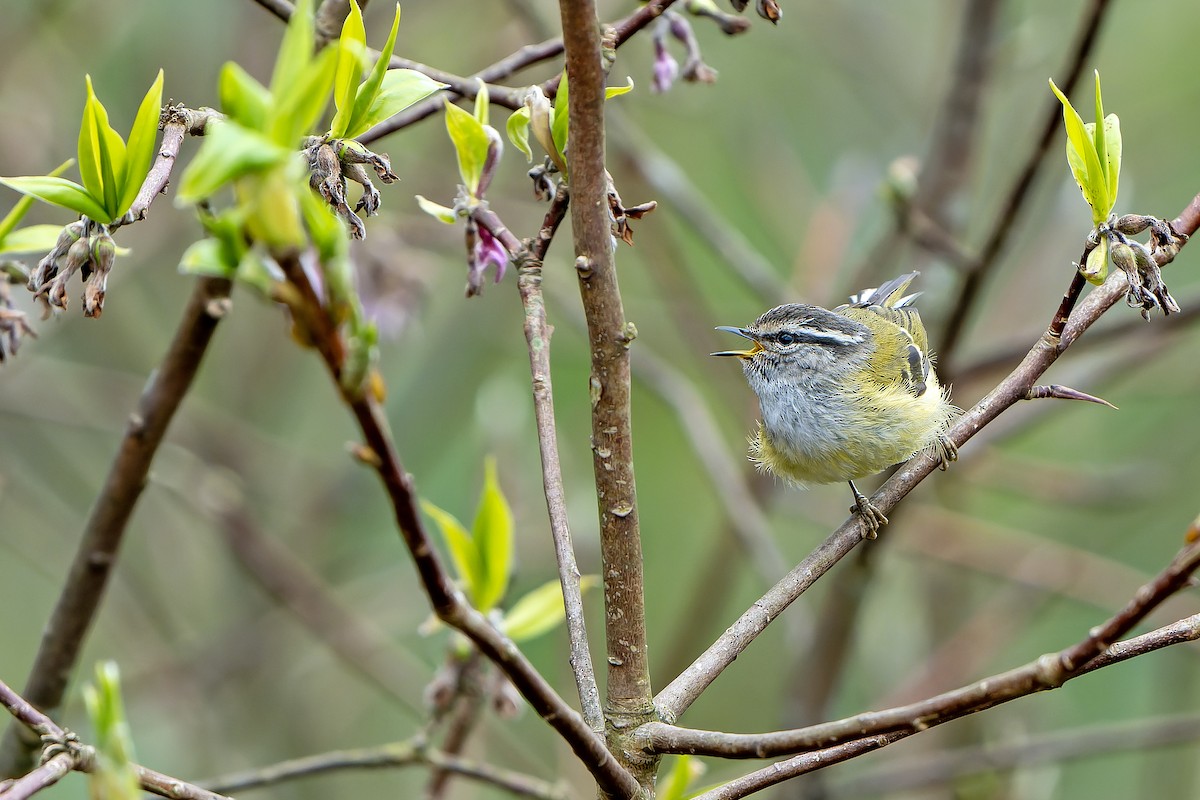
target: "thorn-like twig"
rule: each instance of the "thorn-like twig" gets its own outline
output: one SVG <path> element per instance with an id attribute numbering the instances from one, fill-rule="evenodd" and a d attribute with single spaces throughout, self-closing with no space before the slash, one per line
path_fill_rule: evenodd
<path id="1" fill-rule="evenodd" d="M 1048 398 L 1085 401 L 1106 406 L 1115 410 L 1117 406 L 1102 398 L 1076 390 L 1070 387 L 1056 384 L 1031 386 L 1023 399 L 1030 400 Z"/>

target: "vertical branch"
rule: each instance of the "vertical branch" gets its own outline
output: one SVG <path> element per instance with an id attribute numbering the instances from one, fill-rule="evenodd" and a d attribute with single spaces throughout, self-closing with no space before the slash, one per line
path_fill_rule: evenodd
<path id="1" fill-rule="evenodd" d="M 89 515 L 63 590 L 46 626 L 23 695 L 29 702 L 51 714 L 59 707 L 84 640 L 100 606 L 125 530 L 145 484 L 152 460 L 175 413 L 189 389 L 226 306 L 230 285 L 225 279 L 199 278 L 163 361 L 149 381 L 129 422 L 121 445 Z M 39 742 L 22 727 L 10 727 L 0 751 L 0 775 L 22 773 Z"/>
<path id="2" fill-rule="evenodd" d="M 605 74 L 602 63 L 600 35 L 594 0 L 560 0 L 567 73 L 570 81 L 569 129 L 571 206 L 577 272 L 588 331 L 591 356 L 590 394 L 592 402 L 593 463 L 597 490 L 605 599 L 608 673 L 607 710 L 615 730 L 647 720 L 653 711 L 646 641 L 642 562 L 632 455 L 629 346 L 635 331 L 626 324 L 616 275 L 607 191 L 603 110 Z M 638 777 L 646 782 L 652 776 L 644 773 Z"/>

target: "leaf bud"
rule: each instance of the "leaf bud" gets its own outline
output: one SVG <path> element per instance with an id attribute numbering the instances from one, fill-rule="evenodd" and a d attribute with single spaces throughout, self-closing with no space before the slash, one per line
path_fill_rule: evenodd
<path id="1" fill-rule="evenodd" d="M 1081 275 L 1090 283 L 1094 285 L 1101 285 L 1107 277 L 1108 268 L 1109 248 L 1107 237 L 1101 237 L 1097 246 L 1088 252 L 1085 262 L 1080 268 Z"/>

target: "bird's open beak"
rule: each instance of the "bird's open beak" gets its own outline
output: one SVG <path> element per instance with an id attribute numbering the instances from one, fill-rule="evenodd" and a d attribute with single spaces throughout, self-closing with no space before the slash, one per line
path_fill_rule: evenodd
<path id="1" fill-rule="evenodd" d="M 752 333 L 743 328 L 728 326 L 717 326 L 716 330 L 732 333 L 751 340 L 754 345 L 748 350 L 732 350 L 716 352 L 709 354 L 712 356 L 735 356 L 743 358 L 750 358 L 759 352 L 763 349 Z"/>

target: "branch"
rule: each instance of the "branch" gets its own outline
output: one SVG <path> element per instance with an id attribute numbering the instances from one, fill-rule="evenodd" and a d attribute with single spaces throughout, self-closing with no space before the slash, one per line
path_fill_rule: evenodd
<path id="1" fill-rule="evenodd" d="M 493 81 L 503 79 L 535 63 L 553 58 L 563 53 L 563 40 L 555 39 L 534 45 L 528 45 L 467 78 L 461 78 L 445 94 L 439 93 L 414 105 L 376 126 L 358 138 L 361 143 L 367 144 L 419 121 L 439 111 L 443 106 L 443 98 L 448 96 L 452 101 L 461 98 L 474 99 L 478 91 L 478 80 L 488 83 L 490 100 L 514 109 L 523 103 L 523 91 L 491 85 Z M 611 39 L 605 40 L 614 50 L 624 44 L 628 39 L 666 11 L 676 0 L 650 0 L 626 17 L 611 24 Z M 548 95 L 553 95 L 561 76 L 556 75 L 540 85 Z M 390 65 L 397 66 L 394 58 Z"/>
<path id="2" fill-rule="evenodd" d="M 27 700 L 0 680 L 0 703 L 21 723 L 39 736 L 39 747 L 44 739 L 50 745 L 45 752 L 59 751 L 39 767 L 0 790 L 2 800 L 23 800 L 54 783 L 73 770 L 92 772 L 97 761 L 94 748 L 80 744 L 74 736 L 36 708 Z M 141 788 L 175 800 L 231 800 L 200 787 L 135 764 Z"/>
<path id="3" fill-rule="evenodd" d="M 333 751 L 290 760 L 205 781 L 204 785 L 213 791 L 232 792 L 271 786 L 306 777 L 336 771 L 390 768 L 425 765 L 498 787 L 522 797 L 539 798 L 543 800 L 566 800 L 570 795 L 563 789 L 534 777 L 469 759 L 450 755 L 424 746 L 418 740 L 391 743 L 376 747 Z"/>
<path id="4" fill-rule="evenodd" d="M 85 637 L 100 606 L 124 533 L 147 480 L 149 468 L 168 427 L 190 387 L 217 326 L 228 309 L 229 282 L 223 279 L 199 278 L 163 360 L 151 376 L 128 425 L 101 490 L 92 507 L 63 588 L 46 626 L 23 693 L 31 703 L 52 712 L 59 707 Z M 38 743 L 24 735 L 21 729 L 11 726 L 0 749 L 0 775 L 22 773 Z"/>
<path id="5" fill-rule="evenodd" d="M 645 620 L 643 562 L 634 474 L 631 416 L 631 382 L 629 349 L 637 330 L 626 323 L 617 278 L 608 194 L 609 180 L 605 165 L 604 94 L 605 76 L 594 0 L 560 0 L 567 72 L 571 82 L 569 110 L 571 212 L 576 269 L 587 326 L 591 357 L 592 449 L 600 525 L 600 544 L 605 601 L 608 675 L 606 705 L 608 723 L 617 731 L 644 722 L 653 715 Z M 644 784 L 653 783 L 654 762 L 639 765 L 638 776 Z"/>
<path id="6" fill-rule="evenodd" d="M 1095 758 L 1100 755 L 1141 750 L 1190 742 L 1200 739 L 1200 715 L 1189 714 L 1054 731 L 1013 741 L 953 749 L 923 757 L 910 755 L 828 786 L 828 798 L 839 798 L 914 791 L 944 785 L 970 775 L 1051 763 L 1058 764 L 1081 758 Z"/>
<path id="7" fill-rule="evenodd" d="M 1056 99 L 1049 98 L 1041 135 L 995 218 L 996 222 L 971 270 L 966 273 L 942 333 L 938 339 L 940 360 L 939 373 L 949 386 L 955 373 L 953 359 L 957 352 L 960 337 L 975 306 L 985 278 L 994 272 L 992 267 L 1006 243 L 1033 184 L 1034 179 L 1045 161 L 1062 121 L 1062 107 Z M 1083 75 L 1084 65 L 1095 42 L 1110 0 L 1090 0 L 1082 28 L 1068 63 L 1067 74 L 1061 85 L 1068 96 Z"/>
<path id="8" fill-rule="evenodd" d="M 738 619 L 700 657 L 654 698 L 661 718 L 672 723 L 783 610 L 862 540 L 861 522 L 856 515 L 850 518 Z M 1048 328 L 1024 359 L 1001 383 L 955 423 L 948 436 L 959 447 L 1008 408 L 1026 397 L 1027 392 L 1064 351 L 1106 311 L 1124 297 L 1128 284 L 1125 274 L 1115 270 L 1104 285 L 1093 290 L 1078 307 L 1074 309 L 1077 270 L 1072 277 L 1072 286 Z M 914 457 L 883 484 L 870 501 L 886 514 L 935 468 L 937 462 L 930 454 Z M 1170 224 L 1176 233 L 1191 236 L 1200 224 L 1200 194 Z M 1174 254 L 1158 254 L 1165 264 Z M 1061 336 L 1056 333 L 1060 318 L 1064 323 Z"/>
<path id="9" fill-rule="evenodd" d="M 1190 575 L 1200 567 L 1200 542 L 1185 547 L 1161 573 L 1137 591 L 1127 605 L 1102 625 L 1090 630 L 1082 641 L 1055 654 L 1045 655 L 1023 666 L 919 702 L 793 730 L 759 734 L 735 734 L 679 728 L 663 723 L 648 723 L 633 735 L 648 752 L 681 753 L 738 758 L 766 758 L 827 747 L 868 736 L 899 732 L 917 732 L 1037 692 L 1057 688 L 1082 673 L 1117 640 L 1172 594 L 1189 585 Z M 1104 666 L 1131 657 L 1127 653 L 1118 658 L 1110 658 Z"/>
<path id="10" fill-rule="evenodd" d="M 604 722 L 584 618 L 580 574 L 573 548 L 558 450 L 550 362 L 551 327 L 547 321 L 542 284 L 543 261 L 554 236 L 568 209 L 569 195 L 565 182 L 560 184 L 537 235 L 531 242 L 519 242 L 494 213 L 481 205 L 471 213 L 475 221 L 490 231 L 513 257 L 518 267 L 518 289 L 524 313 L 524 331 L 530 363 L 535 418 L 542 466 L 543 484 L 564 603 L 570 647 L 570 662 L 577 687 L 584 719 L 595 732 L 604 731 Z"/>
<path id="11" fill-rule="evenodd" d="M 468 637 L 485 656 L 496 664 L 541 717 L 560 734 L 605 792 L 622 796 L 637 794 L 640 785 L 613 757 L 602 740 L 556 692 L 514 644 L 479 611 L 469 606 L 441 563 L 418 513 L 414 483 L 399 460 L 383 411 L 371 393 L 357 395 L 341 390 L 342 397 L 356 420 L 365 440 L 362 461 L 376 471 L 391 503 L 397 527 L 413 559 L 421 583 L 435 615 Z M 274 254 L 285 275 L 307 302 L 292 309 L 306 315 L 302 322 L 337 386 L 341 387 L 343 345 L 326 308 L 317 300 L 296 252 Z"/>

